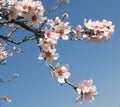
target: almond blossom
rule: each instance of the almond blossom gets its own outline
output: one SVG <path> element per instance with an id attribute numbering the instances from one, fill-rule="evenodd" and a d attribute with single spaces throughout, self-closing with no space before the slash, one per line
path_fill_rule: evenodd
<path id="1" fill-rule="evenodd" d="M 48 44 L 43 44 L 39 45 L 43 47 L 41 47 L 41 52 L 38 58 L 40 60 L 45 59 L 46 60 L 46 64 L 50 65 L 51 63 L 52 65 L 52 61 L 53 59 L 56 60 L 58 59 L 59 55 L 60 54 L 56 53 L 56 50 L 53 44 L 53 47 L 51 44 L 51 46 Z"/>
<path id="2" fill-rule="evenodd" d="M 60 38 L 59 34 L 51 30 L 53 29 L 50 29 L 49 31 L 46 27 L 44 37 L 45 41 L 50 42 L 53 44 L 57 44 L 58 39 Z"/>
<path id="3" fill-rule="evenodd" d="M 62 20 L 58 17 L 56 17 L 55 21 L 51 20 L 48 21 L 48 23 L 56 33 L 58 33 L 63 40 L 68 40 L 69 39 L 68 35 L 71 31 L 71 25 L 70 27 L 69 22 L 65 22 L 65 23 L 61 21 Z"/>
<path id="4" fill-rule="evenodd" d="M 14 6 L 9 6 L 8 9 L 9 12 L 8 19 L 10 22 L 12 19 L 16 20 L 18 16 L 21 16 L 20 8 L 17 4 Z"/>
<path id="5" fill-rule="evenodd" d="M 55 69 L 56 70 L 51 72 L 51 76 L 54 77 L 54 76 L 58 78 L 58 82 L 62 84 L 66 81 L 64 80 L 67 79 L 71 76 L 71 73 L 68 71 L 69 65 L 67 64 L 63 66 L 62 66 L 58 63 L 55 68 Z"/>
<path id="6" fill-rule="evenodd" d="M 91 80 L 86 81 L 88 80 L 86 80 L 82 80 L 84 81 L 80 82 L 78 88 L 75 90 L 79 93 L 77 94 L 81 94 L 82 95 L 76 98 L 76 102 L 79 102 L 81 105 L 84 99 L 85 99 L 89 101 L 90 102 L 94 101 L 94 98 L 97 94 L 98 96 L 98 93 L 96 88 L 97 87 L 92 85 L 93 81 Z"/>
<path id="7" fill-rule="evenodd" d="M 62 23 L 60 18 L 58 17 L 56 17 L 54 22 L 52 19 L 50 19 L 46 22 L 52 27 L 56 26 Z"/>
<path id="8" fill-rule="evenodd" d="M 47 19 L 43 16 L 45 11 L 44 6 L 43 6 L 41 1 L 25 0 L 20 1 L 16 2 L 13 0 L 14 1 L 10 0 L 8 1 L 10 5 L 11 4 L 12 1 L 12 4 L 13 4 L 15 5 L 11 5 L 9 6 L 8 11 L 9 9 L 9 20 L 13 20 L 12 19 L 16 20 L 18 16 L 19 17 L 24 17 L 27 22 L 27 23 L 29 26 L 33 26 L 33 27 L 37 28 L 39 27 L 39 23 L 41 23 L 45 21 Z"/>
<path id="9" fill-rule="evenodd" d="M 65 22 L 67 23 L 62 23 L 62 24 L 55 27 L 56 32 L 59 33 L 59 34 L 63 40 L 68 40 L 69 39 L 68 35 L 71 31 L 71 27 L 69 26 L 69 22 Z"/>
<path id="10" fill-rule="evenodd" d="M 94 21 L 90 20 L 87 22 L 85 18 L 84 24 L 86 29 L 90 30 L 89 37 L 87 39 L 88 42 L 92 41 L 95 42 L 99 42 L 103 40 L 104 41 L 108 41 L 106 40 L 110 39 L 111 34 L 114 32 L 114 26 L 111 21 L 103 20 L 102 22 L 98 21 Z"/>
<path id="11" fill-rule="evenodd" d="M 76 30 L 73 30 L 73 31 L 78 37 L 78 38 L 82 40 L 83 38 L 81 33 L 82 31 L 82 26 L 81 25 L 77 25 Z"/>

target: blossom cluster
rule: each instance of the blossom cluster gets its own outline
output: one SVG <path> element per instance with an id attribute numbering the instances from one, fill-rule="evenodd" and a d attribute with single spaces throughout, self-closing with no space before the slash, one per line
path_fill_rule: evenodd
<path id="1" fill-rule="evenodd" d="M 44 37 L 39 39 L 39 45 L 41 49 L 41 52 L 38 59 L 45 59 L 47 64 L 49 65 L 53 64 L 52 63 L 53 58 L 54 60 L 58 59 L 59 55 L 60 54 L 56 53 L 56 49 L 55 46 L 57 43 L 58 39 L 62 38 L 63 40 L 67 40 L 69 39 L 67 34 L 69 34 L 71 30 L 70 31 L 71 27 L 70 28 L 69 24 L 67 21 L 66 23 L 62 22 L 60 18 L 58 17 L 56 17 L 55 21 L 51 20 L 47 20 L 49 21 L 47 22 L 50 26 L 49 30 L 48 28 L 45 28 L 44 33 L 45 31 L 44 36 Z"/>
<path id="2" fill-rule="evenodd" d="M 13 20 L 13 19 L 15 20 L 19 17 L 23 17 L 25 20 L 27 25 L 32 26 L 36 28 L 39 28 L 39 24 L 44 22 L 46 18 L 43 16 L 45 11 L 44 6 L 43 6 L 41 1 L 25 0 L 20 1 L 16 0 L 7 0 L 8 5 L 9 3 L 8 10 L 9 14 L 8 16 L 8 20 Z"/>
<path id="3" fill-rule="evenodd" d="M 108 41 L 106 40 L 110 39 L 111 34 L 114 32 L 114 26 L 111 21 L 103 20 L 102 22 L 98 21 L 94 21 L 90 20 L 87 22 L 85 18 L 84 24 L 86 29 L 90 30 L 90 32 L 87 39 L 88 42 L 92 41 L 95 42 L 99 42 L 103 40 L 104 41 Z"/>
<path id="4" fill-rule="evenodd" d="M 88 43 L 89 42 L 98 42 L 105 41 L 109 40 L 111 36 L 114 31 L 114 27 L 116 27 L 111 23 L 113 22 L 105 20 L 101 21 L 96 21 L 88 20 L 88 23 L 87 21 L 85 18 L 84 23 L 84 27 L 83 29 L 81 25 L 79 25 L 75 28 L 77 29 L 72 31 L 77 35 L 80 40 L 86 39 Z"/>

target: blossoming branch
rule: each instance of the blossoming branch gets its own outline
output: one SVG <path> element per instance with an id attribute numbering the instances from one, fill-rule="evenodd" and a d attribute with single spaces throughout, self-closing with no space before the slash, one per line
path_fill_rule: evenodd
<path id="1" fill-rule="evenodd" d="M 53 60 L 57 60 L 60 56 L 58 52 L 57 51 L 56 46 L 60 39 L 64 40 L 65 41 L 78 41 L 85 40 L 88 42 L 100 42 L 109 40 L 114 31 L 114 26 L 111 21 L 104 20 L 100 21 L 99 20 L 95 21 L 85 19 L 84 22 L 84 27 L 79 24 L 75 27 L 77 28 L 72 28 L 72 27 L 69 22 L 65 22 L 64 19 L 68 18 L 69 15 L 67 13 L 63 14 L 62 18 L 58 17 L 55 17 L 55 19 L 51 19 L 46 16 L 50 14 L 54 11 L 56 11 L 61 5 L 71 2 L 68 0 L 58 0 L 56 1 L 57 5 L 55 7 L 48 11 L 47 12 L 41 0 L 0 0 L 0 26 L 2 27 L 6 27 L 6 29 L 11 28 L 12 30 L 7 34 L 9 35 L 4 35 L 0 34 L 0 65 L 5 64 L 6 60 L 8 56 L 12 56 L 14 52 L 16 52 L 20 53 L 22 50 L 18 48 L 14 47 L 10 51 L 6 51 L 5 48 L 7 45 L 7 43 L 10 43 L 19 45 L 25 42 L 27 42 L 31 40 L 36 40 L 40 51 L 40 55 L 39 53 L 38 58 L 40 60 L 45 60 L 46 64 L 51 68 L 51 70 L 50 74 L 52 78 L 57 78 L 57 79 L 60 84 L 64 84 L 65 83 L 72 87 L 80 96 L 76 98 L 76 102 L 82 103 L 84 99 L 89 101 L 90 102 L 94 101 L 94 97 L 98 94 L 96 86 L 92 85 L 93 84 L 93 80 L 92 79 L 88 80 L 84 80 L 80 82 L 78 86 L 75 85 L 68 80 L 71 75 L 69 71 L 69 66 L 68 64 L 62 65 L 58 62 L 56 65 L 53 65 Z M 13 35 L 18 32 L 15 32 L 19 29 L 23 29 L 32 33 L 35 36 L 26 36 L 19 41 L 15 41 Z M 2 96 L 1 99 L 2 101 Z"/>

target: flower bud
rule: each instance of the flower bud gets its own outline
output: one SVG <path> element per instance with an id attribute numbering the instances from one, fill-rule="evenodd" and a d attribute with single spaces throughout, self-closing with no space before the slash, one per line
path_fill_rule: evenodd
<path id="1" fill-rule="evenodd" d="M 63 16 L 64 18 L 68 18 L 70 16 L 66 13 L 64 13 Z"/>

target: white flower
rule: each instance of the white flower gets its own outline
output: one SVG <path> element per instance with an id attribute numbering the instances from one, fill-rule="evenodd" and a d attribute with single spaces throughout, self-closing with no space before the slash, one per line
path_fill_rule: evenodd
<path id="1" fill-rule="evenodd" d="M 58 17 L 56 17 L 54 22 L 52 19 L 47 21 L 47 25 L 48 24 L 53 28 L 56 26 L 60 25 L 62 23 L 60 18 Z"/>
<path id="2" fill-rule="evenodd" d="M 62 66 L 58 63 L 55 68 L 57 69 L 54 71 L 53 70 L 53 75 L 57 77 L 58 78 L 58 82 L 62 84 L 63 83 L 64 83 L 66 78 L 67 80 L 70 76 L 72 74 L 68 71 L 69 65 L 65 64 L 67 65 Z"/>
<path id="3" fill-rule="evenodd" d="M 81 32 L 82 32 L 82 26 L 81 25 L 77 25 L 75 33 L 78 37 L 79 39 L 83 39 Z"/>
<path id="4" fill-rule="evenodd" d="M 69 39 L 68 35 L 71 31 L 71 26 L 69 26 L 69 22 L 65 22 L 65 23 L 61 21 L 62 20 L 58 17 L 56 17 L 55 21 L 51 20 L 48 20 L 47 24 L 49 24 L 54 32 L 58 33 L 60 37 L 64 40 L 68 40 Z M 67 15 L 66 14 L 66 16 L 67 16 Z"/>
<path id="5" fill-rule="evenodd" d="M 16 20 L 18 16 L 18 12 L 17 8 L 19 7 L 13 6 L 9 6 L 8 9 L 9 12 L 8 19 L 10 22 L 12 19 Z"/>
<path id="6" fill-rule="evenodd" d="M 57 44 L 57 41 L 60 37 L 58 33 L 52 31 L 52 29 L 48 30 L 46 27 L 44 37 L 45 41 L 49 42 L 53 44 Z"/>
<path id="7" fill-rule="evenodd" d="M 40 60 L 45 59 L 46 60 L 46 64 L 50 65 L 51 63 L 52 65 L 52 61 L 53 59 L 56 60 L 58 59 L 59 55 L 60 54 L 56 53 L 56 49 L 53 47 L 49 46 L 49 43 L 47 46 L 47 43 L 45 47 L 44 45 L 43 48 L 41 46 L 42 50 L 41 48 L 42 51 L 39 56 L 38 59 Z"/>
<path id="8" fill-rule="evenodd" d="M 68 35 L 71 31 L 71 27 L 69 26 L 69 22 L 65 22 L 67 23 L 62 23 L 57 26 L 54 27 L 56 32 L 59 33 L 60 37 L 64 40 L 68 40 L 69 39 Z"/>
<path id="9" fill-rule="evenodd" d="M 76 102 L 79 102 L 81 105 L 84 99 L 88 100 L 90 102 L 94 101 L 94 97 L 98 94 L 96 87 L 92 85 L 93 81 L 91 80 L 86 81 L 88 80 L 86 80 L 82 80 L 84 81 L 80 82 L 78 88 L 75 90 L 79 93 L 77 94 L 81 94 L 82 95 L 76 98 Z"/>

